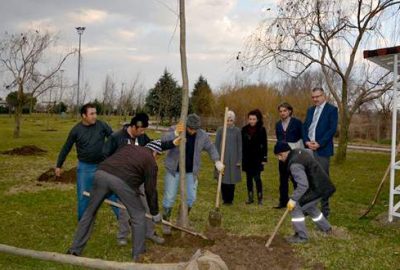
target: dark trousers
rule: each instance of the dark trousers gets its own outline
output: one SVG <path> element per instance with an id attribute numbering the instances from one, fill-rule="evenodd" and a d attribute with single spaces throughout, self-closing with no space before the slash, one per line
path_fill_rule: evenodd
<path id="1" fill-rule="evenodd" d="M 262 188 L 261 175 L 260 177 L 261 172 L 259 171 L 257 172 L 246 172 L 247 186 L 248 193 L 249 192 L 253 192 L 253 180 L 256 184 L 256 187 L 257 193 L 262 193 Z"/>
<path id="2" fill-rule="evenodd" d="M 280 181 L 279 190 L 280 192 L 279 205 L 286 206 L 289 199 L 288 193 L 289 191 L 289 177 L 290 175 L 287 166 L 287 164 L 288 163 L 279 161 L 279 167 Z"/>
<path id="3" fill-rule="evenodd" d="M 134 256 L 145 252 L 145 235 L 146 231 L 145 220 L 145 209 L 138 194 L 125 182 L 119 178 L 104 171 L 98 170 L 95 175 L 89 203 L 87 208 L 78 224 L 77 230 L 74 237 L 73 243 L 69 251 L 73 252 L 80 255 L 90 237 L 91 232 L 93 228 L 97 212 L 105 198 L 111 193 L 115 193 L 126 207 L 132 222 L 132 240 L 133 246 L 132 255 Z"/>
<path id="4" fill-rule="evenodd" d="M 321 166 L 322 168 L 328 175 L 329 177 L 330 158 L 330 157 L 319 156 L 316 152 L 314 152 L 314 156 L 315 158 Z M 322 198 L 321 201 L 321 211 L 326 218 L 328 218 L 330 213 L 329 198 Z"/>
<path id="5" fill-rule="evenodd" d="M 224 203 L 232 203 L 234 199 L 235 185 L 236 184 L 226 184 L 222 183 L 221 188 L 222 196 L 222 200 L 223 198 Z"/>

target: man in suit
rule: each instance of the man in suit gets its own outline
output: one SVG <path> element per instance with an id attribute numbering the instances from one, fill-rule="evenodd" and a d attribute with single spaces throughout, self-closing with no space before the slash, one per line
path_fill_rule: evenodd
<path id="1" fill-rule="evenodd" d="M 292 117 L 293 111 L 293 107 L 288 103 L 284 102 L 278 106 L 278 110 L 280 119 L 276 124 L 275 130 L 276 136 L 278 142 L 284 142 L 289 144 L 292 149 L 304 148 L 302 141 L 302 123 L 298 118 Z M 285 162 L 279 161 L 280 186 L 279 187 L 280 195 L 279 204 L 273 208 L 279 209 L 285 208 L 289 199 L 288 194 L 289 190 L 289 175 L 287 167 Z"/>
<path id="2" fill-rule="evenodd" d="M 333 156 L 334 150 L 333 138 L 337 130 L 338 116 L 338 108 L 327 102 L 327 98 L 323 88 L 317 87 L 312 90 L 312 98 L 314 105 L 308 109 L 305 121 L 303 125 L 303 139 L 305 146 L 313 151 L 315 158 L 329 176 L 330 157 Z M 330 213 L 329 203 L 328 199 L 323 199 L 321 202 L 321 210 L 325 217 L 328 218 Z"/>

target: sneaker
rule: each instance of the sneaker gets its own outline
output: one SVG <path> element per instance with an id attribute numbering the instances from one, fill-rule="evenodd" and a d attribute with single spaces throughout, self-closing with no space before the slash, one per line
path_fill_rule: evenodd
<path id="1" fill-rule="evenodd" d="M 128 243 L 127 239 L 117 239 L 117 242 L 118 246 L 126 246 Z"/>
<path id="2" fill-rule="evenodd" d="M 166 225 L 163 225 L 162 227 L 162 231 L 164 235 L 172 235 L 171 227 Z"/>
<path id="3" fill-rule="evenodd" d="M 293 244 L 297 244 L 306 243 L 308 240 L 305 238 L 300 237 L 298 234 L 296 234 L 292 236 L 286 238 L 287 242 Z"/>
<path id="4" fill-rule="evenodd" d="M 164 243 L 165 241 L 165 239 L 160 236 L 159 236 L 155 233 L 151 236 L 145 237 L 148 239 L 152 241 L 157 244 L 161 244 L 160 245 Z"/>
<path id="5" fill-rule="evenodd" d="M 272 207 L 275 209 L 281 209 L 286 208 L 286 205 L 280 204 L 279 205 Z"/>

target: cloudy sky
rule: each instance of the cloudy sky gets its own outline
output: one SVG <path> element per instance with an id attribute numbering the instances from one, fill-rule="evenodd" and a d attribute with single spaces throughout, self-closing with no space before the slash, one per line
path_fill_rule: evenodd
<path id="1" fill-rule="evenodd" d="M 31 29 L 56 33 L 59 38 L 55 54 L 76 48 L 78 44 L 78 37 L 75 26 L 85 26 L 86 29 L 82 37 L 83 77 L 91 85 L 91 97 L 99 96 L 106 73 L 112 75 L 118 83 L 124 82 L 129 84 L 138 73 L 146 88 L 152 87 L 165 68 L 172 72 L 177 80 L 181 81 L 179 55 L 179 31 L 174 32 L 177 22 L 177 0 L 79 0 L 19 0 L 11 1 L 1 0 L 2 4 L 0 11 L 0 32 L 21 32 Z M 243 76 L 234 60 L 236 55 L 243 47 L 244 41 L 266 15 L 264 9 L 275 7 L 275 0 L 188 0 L 187 5 L 187 42 L 189 77 L 192 86 L 199 75 L 203 74 L 215 90 L 224 83 L 231 82 L 237 77 Z M 72 82 L 76 80 L 77 68 L 77 56 L 73 56 L 66 64 L 64 76 Z M 253 75 L 253 80 L 269 80 L 268 75 Z"/>

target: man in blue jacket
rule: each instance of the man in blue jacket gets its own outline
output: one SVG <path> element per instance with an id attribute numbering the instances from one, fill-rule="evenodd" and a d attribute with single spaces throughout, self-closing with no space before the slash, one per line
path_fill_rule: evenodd
<path id="1" fill-rule="evenodd" d="M 293 112 L 293 107 L 288 103 L 284 102 L 278 106 L 278 110 L 280 119 L 276 124 L 275 130 L 276 134 L 276 138 L 278 142 L 283 142 L 288 143 L 292 149 L 303 148 L 302 135 L 302 122 L 298 119 L 292 116 Z M 289 175 L 287 167 L 285 162 L 279 161 L 279 166 L 280 184 L 279 188 L 280 194 L 279 204 L 273 208 L 278 209 L 285 208 L 289 199 L 288 193 L 289 191 Z"/>
<path id="2" fill-rule="evenodd" d="M 303 125 L 303 140 L 306 147 L 312 150 L 316 159 L 329 176 L 330 157 L 334 155 L 334 147 L 333 138 L 337 130 L 338 116 L 338 108 L 327 102 L 327 98 L 323 89 L 319 87 L 312 89 L 312 98 L 314 105 L 308 109 L 305 121 Z M 328 218 L 330 213 L 329 203 L 328 199 L 321 199 L 321 210 L 325 217 Z"/>

